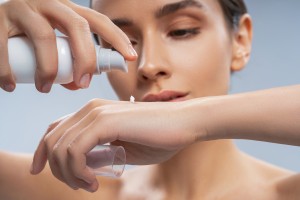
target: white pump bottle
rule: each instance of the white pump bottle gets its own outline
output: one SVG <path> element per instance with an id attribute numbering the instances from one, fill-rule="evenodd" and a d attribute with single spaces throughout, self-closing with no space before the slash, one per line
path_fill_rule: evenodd
<path id="1" fill-rule="evenodd" d="M 8 39 L 8 48 L 9 62 L 16 81 L 16 83 L 34 83 L 34 79 L 36 66 L 36 60 L 34 51 L 32 43 L 25 37 L 13 37 Z M 58 53 L 58 69 L 57 76 L 54 83 L 63 84 L 69 83 L 73 81 L 73 62 L 70 48 L 67 37 L 58 37 L 56 38 Z M 100 46 L 96 45 L 95 46 L 97 61 L 95 68 L 95 74 L 99 74 L 102 72 L 107 72 L 113 69 L 119 70 L 127 72 L 128 71 L 126 63 L 123 57 L 117 52 L 110 49 L 101 48 Z"/>

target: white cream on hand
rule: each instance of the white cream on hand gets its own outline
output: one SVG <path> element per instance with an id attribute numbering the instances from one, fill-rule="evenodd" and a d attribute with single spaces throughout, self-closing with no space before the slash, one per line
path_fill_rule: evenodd
<path id="1" fill-rule="evenodd" d="M 135 97 L 131 96 L 130 99 L 130 103 L 135 103 Z"/>

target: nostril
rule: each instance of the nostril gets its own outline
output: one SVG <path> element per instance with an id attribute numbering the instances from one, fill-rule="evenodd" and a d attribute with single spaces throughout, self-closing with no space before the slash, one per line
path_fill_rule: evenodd
<path id="1" fill-rule="evenodd" d="M 148 77 L 144 75 L 142 76 L 144 80 L 148 80 Z"/>
<path id="2" fill-rule="evenodd" d="M 155 74 L 154 75 L 153 77 L 149 75 L 142 75 L 143 80 L 147 80 L 152 79 L 150 80 L 154 79 L 153 80 L 159 77 L 166 76 L 167 74 L 167 73 L 162 71 L 160 72 L 159 72 Z"/>
<path id="3" fill-rule="evenodd" d="M 162 72 L 164 71 L 160 72 L 156 75 L 161 76 L 165 76 L 166 74 L 166 72 Z"/>

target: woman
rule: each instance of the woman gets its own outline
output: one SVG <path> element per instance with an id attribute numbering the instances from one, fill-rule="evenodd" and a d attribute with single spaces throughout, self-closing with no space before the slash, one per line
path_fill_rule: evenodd
<path id="1" fill-rule="evenodd" d="M 249 60 L 251 50 L 252 30 L 252 22 L 241 0 L 230 1 L 192 0 L 181 1 L 175 0 L 146 1 L 130 0 L 93 0 L 92 8 L 106 15 L 127 34 L 139 56 L 137 60 L 129 63 L 129 74 L 111 72 L 108 76 L 111 84 L 121 100 L 125 102 L 113 102 L 96 99 L 90 102 L 76 113 L 66 117 L 52 124 L 37 149 L 31 171 L 34 175 L 43 171 L 39 176 L 32 176 L 28 174 L 31 158 L 2 154 L 1 159 L 7 162 L 0 164 L 1 172 L 0 193 L 4 199 L 184 199 L 296 199 L 300 195 L 297 187 L 300 181 L 298 176 L 291 172 L 259 161 L 240 152 L 230 140 L 215 140 L 230 138 L 245 138 L 300 145 L 297 133 L 300 128 L 298 123 L 289 119 L 299 119 L 299 111 L 293 109 L 299 107 L 295 91 L 299 86 L 231 96 L 226 97 L 231 73 L 242 69 Z M 85 155 L 94 145 L 113 141 L 125 147 L 129 163 L 139 164 L 162 163 L 157 165 L 142 166 L 126 172 L 121 179 L 96 178 L 84 164 Z M 81 190 L 73 191 L 52 177 L 49 167 L 43 169 L 47 159 L 53 174 L 74 189 L 82 188 L 95 193 L 91 194 Z M 138 102 L 133 104 L 127 101 L 132 94 Z M 284 99 L 285 95 L 292 95 L 296 98 Z M 105 41 L 100 41 L 105 46 L 109 46 Z M 280 102 L 269 102 L 275 98 Z M 102 183 L 98 191 L 98 180 Z M 153 142 L 145 145 L 146 140 Z M 281 105 L 283 99 L 287 102 Z"/>

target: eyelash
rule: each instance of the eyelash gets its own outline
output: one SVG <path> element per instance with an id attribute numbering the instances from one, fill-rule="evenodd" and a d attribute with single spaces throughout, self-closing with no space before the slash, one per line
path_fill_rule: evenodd
<path id="1" fill-rule="evenodd" d="M 167 34 L 168 36 L 176 39 L 186 39 L 194 36 L 200 33 L 200 28 L 198 27 L 194 28 L 180 29 L 176 29 L 172 31 L 171 31 Z M 138 43 L 134 40 L 131 40 L 131 44 L 134 46 Z"/>
<path id="2" fill-rule="evenodd" d="M 172 37 L 176 39 L 184 39 L 192 37 L 200 33 L 200 28 L 196 27 L 197 28 L 183 29 L 177 29 L 169 32 L 168 35 L 170 37 Z"/>

